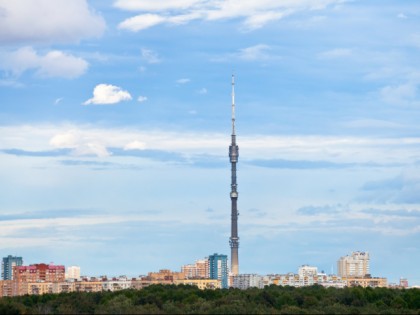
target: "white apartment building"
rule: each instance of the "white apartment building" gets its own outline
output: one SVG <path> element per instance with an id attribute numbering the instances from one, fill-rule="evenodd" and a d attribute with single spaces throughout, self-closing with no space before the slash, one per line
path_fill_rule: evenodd
<path id="1" fill-rule="evenodd" d="M 233 287 L 245 290 L 251 287 L 262 288 L 264 288 L 264 284 L 263 277 L 259 275 L 255 274 L 240 274 L 238 275 L 233 275 Z"/>
<path id="2" fill-rule="evenodd" d="M 347 277 L 351 276 L 358 277 L 363 277 L 368 274 L 370 274 L 370 261 L 368 252 L 364 252 L 356 251 L 349 255 L 340 258 L 337 263 L 338 277 Z"/>
<path id="3" fill-rule="evenodd" d="M 71 266 L 67 267 L 67 273 L 65 274 L 65 278 L 68 279 L 79 279 L 80 277 L 80 267 L 78 266 Z"/>
<path id="4" fill-rule="evenodd" d="M 104 279 L 102 279 L 102 290 L 105 291 L 117 291 L 131 288 L 132 286 L 132 280 L 125 276 L 119 276 L 118 278 Z"/>
<path id="5" fill-rule="evenodd" d="M 335 275 L 327 275 L 322 273 L 314 274 L 310 274 L 306 276 L 300 276 L 299 274 L 290 273 L 286 274 L 282 274 L 270 275 L 264 277 L 264 284 L 272 284 L 282 286 L 288 286 L 299 287 L 308 286 L 316 284 L 321 285 L 327 287 L 336 287 L 341 288 L 346 286 L 346 281 Z"/>
<path id="6" fill-rule="evenodd" d="M 301 265 L 303 266 L 299 267 L 298 272 L 299 277 L 316 276 L 318 273 L 318 268 L 313 266 L 305 265 Z"/>

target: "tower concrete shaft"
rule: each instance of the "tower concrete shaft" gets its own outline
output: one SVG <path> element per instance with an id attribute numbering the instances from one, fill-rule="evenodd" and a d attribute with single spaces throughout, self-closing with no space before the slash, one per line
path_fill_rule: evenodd
<path id="1" fill-rule="evenodd" d="M 239 246 L 238 227 L 238 214 L 237 203 L 238 195 L 237 188 L 236 165 L 238 161 L 239 153 L 239 148 L 236 142 L 235 119 L 235 104 L 234 81 L 234 77 L 232 74 L 232 127 L 231 144 L 229 147 L 229 155 L 231 166 L 231 190 L 230 194 L 231 202 L 231 235 L 230 239 L 231 255 L 231 273 L 235 275 L 239 274 L 239 269 L 238 250 Z"/>

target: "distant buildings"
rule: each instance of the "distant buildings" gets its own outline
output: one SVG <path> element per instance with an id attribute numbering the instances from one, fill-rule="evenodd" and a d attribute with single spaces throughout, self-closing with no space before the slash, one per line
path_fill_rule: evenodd
<path id="1" fill-rule="evenodd" d="M 339 275 L 328 275 L 324 273 L 319 273 L 318 268 L 314 266 L 304 265 L 300 266 L 297 274 L 293 273 L 269 275 L 265 276 L 261 276 L 253 274 L 246 274 L 234 276 L 232 278 L 233 287 L 242 289 L 246 289 L 252 287 L 263 287 L 269 285 L 273 285 L 299 287 L 308 286 L 317 284 L 326 287 L 332 287 L 341 288 L 349 286 L 374 287 L 388 287 L 387 279 L 380 277 L 371 277 L 369 266 L 369 254 L 366 252 L 353 252 L 351 255 L 340 258 L 338 262 Z M 399 288 L 409 286 L 405 279 L 401 279 Z"/>
<path id="2" fill-rule="evenodd" d="M 168 269 L 163 269 L 158 272 L 149 272 L 147 276 L 142 279 L 153 281 L 166 281 L 171 283 L 175 280 L 181 280 L 185 279 L 185 275 L 181 272 L 174 272 Z"/>
<path id="3" fill-rule="evenodd" d="M 399 285 L 399 286 L 403 288 L 407 288 L 409 287 L 408 282 L 409 281 L 405 278 L 400 278 Z"/>
<path id="4" fill-rule="evenodd" d="M 1 281 L 0 282 L 0 297 L 8 297 L 13 296 L 12 288 L 13 286 L 13 281 L 11 280 L 3 280 Z"/>
<path id="5" fill-rule="evenodd" d="M 80 272 L 80 267 L 78 266 L 70 266 L 68 267 L 67 268 L 67 273 L 65 274 L 65 278 L 68 279 L 79 279 L 81 275 Z"/>
<path id="6" fill-rule="evenodd" d="M 13 270 L 13 280 L 19 282 L 27 281 L 36 282 L 59 282 L 65 280 L 65 267 L 62 265 L 47 264 L 42 263 L 38 264 L 34 264 L 27 266 L 16 266 Z"/>
<path id="7" fill-rule="evenodd" d="M 205 258 L 197 260 L 194 264 L 188 264 L 181 267 L 181 273 L 184 277 L 184 279 L 173 280 L 175 283 L 192 284 L 196 285 L 200 288 L 228 288 L 228 276 L 227 255 L 222 255 L 216 253 Z"/>
<path id="8" fill-rule="evenodd" d="M 241 289 L 247 289 L 253 287 L 262 288 L 269 285 L 300 287 L 315 285 L 320 285 L 326 287 L 344 288 L 348 286 L 377 287 L 387 287 L 387 278 L 371 277 L 339 277 L 336 275 L 328 275 L 320 273 L 316 274 L 301 275 L 292 273 L 286 274 L 279 274 L 263 276 L 252 274 L 246 274 L 233 276 L 233 287 Z"/>
<path id="9" fill-rule="evenodd" d="M 65 275 L 65 267 L 61 265 L 45 264 L 34 264 L 27 266 L 17 265 L 22 263 L 22 258 L 9 256 L 3 259 L 3 271 L 12 264 L 12 280 L 0 280 L 0 297 L 6 296 L 31 295 L 40 295 L 48 293 L 87 292 L 116 291 L 127 289 L 142 289 L 152 284 L 185 285 L 194 285 L 201 289 L 221 289 L 231 287 L 242 289 L 255 288 L 263 288 L 270 285 L 300 287 L 314 285 L 320 285 L 326 287 L 344 288 L 348 286 L 408 288 L 408 281 L 404 278 L 400 278 L 400 284 L 388 284 L 386 278 L 372 277 L 369 272 L 369 254 L 365 252 L 354 252 L 350 255 L 343 257 L 338 261 L 340 273 L 345 275 L 328 275 L 323 272 L 319 273 L 317 267 L 306 265 L 299 266 L 297 273 L 263 275 L 253 274 L 240 274 L 236 275 L 228 272 L 227 255 L 218 254 L 216 253 L 203 259 L 196 260 L 194 264 L 188 264 L 181 267 L 181 271 L 172 271 L 168 269 L 162 269 L 157 272 L 150 272 L 146 275 L 133 278 L 122 276 L 110 278 L 105 276 L 95 277 L 80 276 L 80 266 L 69 266 Z"/>
<path id="10" fill-rule="evenodd" d="M 205 259 L 196 260 L 195 264 L 191 264 L 185 265 L 181 267 L 181 272 L 184 273 L 185 277 L 188 279 L 199 279 L 210 278 L 209 273 L 209 259 L 207 258 L 203 258 Z"/>
<path id="11" fill-rule="evenodd" d="M 298 273 L 299 277 L 316 276 L 318 273 L 318 268 L 313 266 L 305 265 L 301 265 L 303 266 L 299 267 Z"/>
<path id="12" fill-rule="evenodd" d="M 56 282 L 63 282 L 65 278 L 64 275 L 64 266 L 60 266 L 43 264 L 36 264 L 28 266 L 13 266 L 13 280 L 5 280 L 0 283 L 2 294 L 2 296 L 12 296 L 30 294 L 39 294 L 52 293 L 51 283 Z"/>
<path id="13" fill-rule="evenodd" d="M 362 252 L 356 251 L 349 255 L 340 258 L 337 263 L 338 276 L 343 277 L 364 277 L 370 274 L 370 261 L 368 252 Z"/>
<path id="14" fill-rule="evenodd" d="M 3 280 L 12 280 L 13 278 L 13 267 L 16 266 L 21 266 L 23 265 L 23 261 L 22 257 L 18 257 L 9 255 L 10 256 L 5 257 L 2 259 L 2 263 L 1 276 Z"/>
<path id="15" fill-rule="evenodd" d="M 132 279 L 130 279 L 125 276 L 121 276 L 117 278 L 107 279 L 108 278 L 102 279 L 102 290 L 105 291 L 117 291 L 131 288 L 132 286 Z"/>
<path id="16" fill-rule="evenodd" d="M 76 273 L 72 275 L 70 271 L 65 278 L 65 267 L 61 266 L 42 264 L 35 264 L 28 266 L 15 266 L 13 269 L 13 280 L 4 280 L 0 281 L 0 297 L 6 296 L 35 295 L 40 295 L 50 293 L 87 292 L 116 291 L 127 289 L 141 289 L 153 284 L 173 284 L 177 285 L 181 284 L 194 285 L 201 289 L 217 289 L 222 288 L 221 280 L 215 279 L 204 278 L 200 279 L 190 279 L 186 278 L 183 272 L 176 272 L 166 269 L 161 270 L 157 272 L 149 272 L 147 276 L 141 276 L 137 278 L 129 278 L 124 276 L 109 278 L 105 276 L 99 277 L 81 277 L 77 275 L 81 268 L 71 268 L 70 270 Z"/>
<path id="17" fill-rule="evenodd" d="M 331 287 L 342 288 L 346 286 L 346 282 L 341 278 L 334 275 L 327 275 L 322 273 L 312 274 L 314 273 L 304 274 L 286 273 L 288 274 L 283 274 L 269 275 L 264 277 L 264 284 L 267 285 L 275 284 L 273 285 L 285 286 L 300 287 L 313 285 L 317 284 L 326 287 Z"/>
<path id="18" fill-rule="evenodd" d="M 175 279 L 174 284 L 178 285 L 181 284 L 188 285 L 192 285 L 196 286 L 200 289 L 221 289 L 222 287 L 221 281 L 217 279 L 185 279 L 183 280 L 176 280 Z"/>
<path id="19" fill-rule="evenodd" d="M 243 289 L 247 289 L 252 287 L 259 288 L 264 288 L 264 284 L 263 277 L 259 275 L 255 274 L 240 274 L 236 275 L 232 275 L 232 285 L 234 288 Z"/>
<path id="20" fill-rule="evenodd" d="M 224 255 L 215 253 L 215 254 L 209 256 L 208 261 L 209 259 L 209 278 L 212 279 L 217 279 L 221 281 L 222 288 L 228 288 L 228 274 L 227 259 L 227 255 Z"/>
<path id="21" fill-rule="evenodd" d="M 61 265 L 46 264 L 40 263 L 42 264 L 35 264 L 27 266 L 17 266 L 13 268 L 13 287 L 12 291 L 14 295 L 37 294 L 52 293 L 52 290 L 48 284 L 49 283 L 57 282 L 61 282 L 65 281 L 65 267 Z"/>
<path id="22" fill-rule="evenodd" d="M 345 281 L 347 286 L 352 287 L 358 286 L 365 287 L 388 287 L 387 279 L 382 277 L 372 277 L 369 275 L 362 277 L 351 277 L 353 276 L 347 277 L 343 277 L 344 282 Z"/>

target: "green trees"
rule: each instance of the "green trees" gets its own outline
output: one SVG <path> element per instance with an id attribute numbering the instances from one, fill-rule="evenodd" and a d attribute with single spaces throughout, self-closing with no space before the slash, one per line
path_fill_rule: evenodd
<path id="1" fill-rule="evenodd" d="M 319 314 L 420 314 L 420 289 L 407 289 L 365 288 L 358 287 L 341 289 L 327 288 L 318 285 L 299 288 L 289 287 L 269 286 L 263 289 L 251 288 L 247 290 L 232 289 L 210 290 L 200 290 L 196 287 L 184 285 L 153 285 L 141 290 L 126 290 L 115 292 L 86 293 L 76 292 L 56 295 L 50 294 L 39 296 L 25 296 L 9 298 L 0 298 L 0 314 L 181 314 Z"/>

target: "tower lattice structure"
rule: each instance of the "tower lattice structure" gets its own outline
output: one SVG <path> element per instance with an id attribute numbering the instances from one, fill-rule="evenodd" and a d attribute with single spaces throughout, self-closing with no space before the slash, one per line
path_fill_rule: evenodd
<path id="1" fill-rule="evenodd" d="M 231 255 L 231 274 L 235 275 L 239 274 L 239 267 L 238 250 L 239 246 L 238 227 L 238 212 L 237 205 L 238 195 L 237 186 L 236 165 L 238 161 L 239 153 L 239 148 L 236 142 L 235 119 L 235 93 L 234 88 L 235 86 L 234 75 L 232 75 L 232 127 L 231 144 L 229 147 L 229 155 L 231 166 L 231 190 L 230 194 L 231 202 L 231 235 L 230 239 Z"/>

